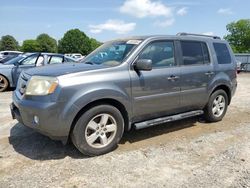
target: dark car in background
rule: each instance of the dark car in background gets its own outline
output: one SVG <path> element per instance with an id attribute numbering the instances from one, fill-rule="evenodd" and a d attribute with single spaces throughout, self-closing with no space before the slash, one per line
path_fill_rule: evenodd
<path id="1" fill-rule="evenodd" d="M 16 84 L 19 76 L 22 71 L 31 68 L 47 65 L 65 63 L 73 63 L 77 62 L 73 58 L 67 57 L 62 54 L 46 53 L 27 53 L 18 56 L 2 64 L 0 64 L 0 92 L 4 91 L 9 87 L 16 87 Z"/>
<path id="2" fill-rule="evenodd" d="M 4 63 L 18 56 L 24 52 L 16 51 L 1 51 L 0 54 L 0 63 Z"/>

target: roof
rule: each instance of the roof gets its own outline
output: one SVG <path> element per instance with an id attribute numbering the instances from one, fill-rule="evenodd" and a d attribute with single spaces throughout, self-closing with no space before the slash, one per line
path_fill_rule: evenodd
<path id="1" fill-rule="evenodd" d="M 124 38 L 115 39 L 110 41 L 118 41 L 125 40 L 123 41 L 130 40 L 141 40 L 163 38 L 183 39 L 191 39 L 198 40 L 196 39 L 210 40 L 214 40 L 221 41 L 221 38 L 219 36 L 207 35 L 200 34 L 186 33 L 178 33 L 175 35 L 154 35 L 136 36 L 132 36 Z"/>
<path id="2" fill-rule="evenodd" d="M 18 51 L 10 51 L 6 50 L 8 51 L 0 51 L 0 53 L 20 53 L 20 54 L 24 52 Z"/>

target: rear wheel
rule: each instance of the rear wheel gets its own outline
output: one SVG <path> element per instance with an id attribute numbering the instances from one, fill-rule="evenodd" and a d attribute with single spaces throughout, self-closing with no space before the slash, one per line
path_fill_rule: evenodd
<path id="1" fill-rule="evenodd" d="M 119 110 L 113 106 L 107 105 L 100 105 L 92 108 L 87 111 L 80 117 L 75 126 L 71 136 L 72 141 L 79 151 L 86 155 L 92 156 L 104 154 L 114 150 L 117 146 L 122 136 L 124 128 L 124 121 L 122 116 Z"/>
<path id="2" fill-rule="evenodd" d="M 223 90 L 217 90 L 211 95 L 208 103 L 204 111 L 205 119 L 209 122 L 216 122 L 222 120 L 227 110 L 228 104 L 228 97 L 225 91 Z"/>
<path id="3" fill-rule="evenodd" d="M 1 92 L 5 91 L 8 87 L 9 85 L 8 81 L 4 76 L 0 75 L 0 92 Z"/>

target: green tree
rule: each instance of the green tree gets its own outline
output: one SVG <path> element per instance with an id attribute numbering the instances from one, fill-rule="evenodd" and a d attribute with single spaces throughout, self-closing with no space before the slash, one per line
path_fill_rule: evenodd
<path id="1" fill-rule="evenodd" d="M 86 36 L 86 34 L 78 29 L 73 29 L 66 32 L 61 40 L 59 40 L 58 49 L 59 52 L 62 53 L 81 53 L 82 55 L 86 55 L 90 53 L 91 51 L 91 43 L 89 37 Z"/>
<path id="2" fill-rule="evenodd" d="M 57 41 L 53 38 L 51 37 L 47 34 L 43 34 L 45 33 L 41 34 L 37 37 L 37 39 L 36 40 L 40 47 L 39 48 L 41 52 L 49 52 L 53 53 L 57 52 Z"/>
<path id="3" fill-rule="evenodd" d="M 250 19 L 242 19 L 235 22 L 229 23 L 226 27 L 229 34 L 224 37 L 230 44 L 231 45 L 234 52 L 241 53 L 250 53 Z"/>
<path id="4" fill-rule="evenodd" d="M 5 35 L 7 36 L 2 36 L 0 43 L 0 50 L 19 50 L 19 47 L 18 43 L 14 37 L 10 35 Z"/>
<path id="5" fill-rule="evenodd" d="M 90 39 L 91 51 L 92 51 L 99 47 L 102 43 L 101 43 L 95 39 L 91 38 Z"/>
<path id="6" fill-rule="evenodd" d="M 37 52 L 41 51 L 39 43 L 35 40 L 25 40 L 24 42 L 23 40 L 22 51 L 25 52 Z"/>

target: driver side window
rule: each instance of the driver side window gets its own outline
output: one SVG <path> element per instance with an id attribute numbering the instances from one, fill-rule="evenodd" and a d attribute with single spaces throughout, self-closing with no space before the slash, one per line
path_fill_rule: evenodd
<path id="1" fill-rule="evenodd" d="M 152 66 L 155 67 L 170 67 L 175 66 L 174 47 L 174 42 L 172 41 L 156 41 L 147 45 L 144 49 L 139 56 L 139 59 L 148 59 L 152 60 Z"/>
<path id="2" fill-rule="evenodd" d="M 32 55 L 34 56 L 30 56 L 25 59 L 21 62 L 21 65 L 33 65 L 34 64 L 35 65 L 37 59 L 37 55 Z"/>

